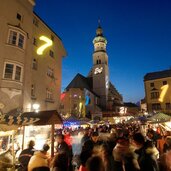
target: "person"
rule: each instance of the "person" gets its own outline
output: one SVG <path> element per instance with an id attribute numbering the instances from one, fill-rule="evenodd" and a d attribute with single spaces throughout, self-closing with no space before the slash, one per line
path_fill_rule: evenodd
<path id="1" fill-rule="evenodd" d="M 163 146 L 163 152 L 165 153 L 170 150 L 171 150 L 171 136 L 167 136 L 165 142 Z"/>
<path id="2" fill-rule="evenodd" d="M 86 170 L 89 171 L 105 171 L 105 169 L 102 158 L 99 156 L 94 156 L 90 157 L 87 161 L 86 166 Z"/>
<path id="3" fill-rule="evenodd" d="M 116 145 L 113 150 L 113 155 L 114 161 L 113 163 L 114 167 L 113 165 L 114 170 L 119 171 L 135 171 L 139 170 L 138 160 L 137 162 L 136 157 L 136 156 L 134 152 L 132 151 L 130 146 L 129 139 L 128 139 L 124 137 L 119 137 L 117 141 Z"/>
<path id="4" fill-rule="evenodd" d="M 42 170 L 43 171 L 50 171 L 49 164 L 49 159 L 47 155 L 47 153 L 50 147 L 48 144 L 44 144 L 42 150 L 35 152 L 33 156 L 31 158 L 28 165 L 28 171 Z"/>
<path id="5" fill-rule="evenodd" d="M 55 156 L 53 161 L 52 162 L 52 171 L 68 171 L 68 164 L 69 160 L 68 162 L 68 155 L 67 157 L 66 153 L 62 153 L 64 152 L 56 154 L 56 156 Z"/>
<path id="6" fill-rule="evenodd" d="M 18 159 L 20 164 L 21 164 L 21 167 L 18 169 L 21 171 L 27 171 L 28 164 L 30 160 L 30 159 L 33 155 L 35 151 L 34 146 L 35 146 L 35 142 L 32 140 L 31 139 L 28 143 L 28 148 L 27 148 L 22 151 L 21 152 Z"/>
<path id="7" fill-rule="evenodd" d="M 87 161 L 91 156 L 93 152 L 93 148 L 101 145 L 101 143 L 102 142 L 98 141 L 99 136 L 98 132 L 94 132 L 91 134 L 91 138 L 85 142 L 82 148 L 81 155 L 80 153 L 80 158 L 81 164 L 79 168 L 79 171 L 86 171 L 86 170 L 85 166 Z"/>
<path id="8" fill-rule="evenodd" d="M 159 166 L 157 160 L 155 156 L 155 150 L 153 150 L 152 146 L 149 140 L 146 144 L 145 137 L 140 133 L 135 133 L 133 136 L 133 142 L 137 149 L 136 148 L 135 152 L 138 156 L 138 158 L 137 158 L 140 169 L 140 171 L 159 171 Z"/>
<path id="9" fill-rule="evenodd" d="M 65 153 L 67 155 L 69 162 L 68 161 L 69 165 L 69 170 L 72 170 L 72 166 L 71 162 L 72 158 L 72 148 L 68 146 L 68 145 L 64 140 L 64 135 L 62 134 L 58 134 L 57 137 L 56 141 L 57 140 L 56 152 L 59 153 Z"/>
<path id="10" fill-rule="evenodd" d="M 90 139 L 89 132 L 89 128 L 85 128 L 84 131 L 83 137 L 81 139 L 81 145 L 84 146 L 84 143 Z"/>
<path id="11" fill-rule="evenodd" d="M 83 151 L 87 151 L 87 150 L 91 152 L 92 152 L 93 148 L 96 146 L 98 146 L 102 144 L 99 140 L 99 134 L 96 130 L 96 132 L 94 132 L 91 134 L 91 138 L 85 142 L 82 148 Z"/>

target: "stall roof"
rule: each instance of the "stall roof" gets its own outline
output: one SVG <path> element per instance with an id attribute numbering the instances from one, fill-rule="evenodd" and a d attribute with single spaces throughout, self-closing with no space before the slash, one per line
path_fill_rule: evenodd
<path id="1" fill-rule="evenodd" d="M 62 124 L 62 119 L 58 112 L 55 110 L 50 110 L 48 111 L 31 112 L 26 112 L 22 114 L 22 116 L 27 117 L 35 118 L 39 118 L 39 121 L 35 122 L 34 125 L 45 125 L 58 124 Z"/>

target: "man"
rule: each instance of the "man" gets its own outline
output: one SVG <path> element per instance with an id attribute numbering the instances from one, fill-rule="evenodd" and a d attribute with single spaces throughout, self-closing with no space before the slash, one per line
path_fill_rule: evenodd
<path id="1" fill-rule="evenodd" d="M 82 137 L 81 141 L 81 145 L 84 146 L 84 143 L 90 139 L 89 132 L 89 128 L 85 128 L 83 137 Z"/>
<path id="2" fill-rule="evenodd" d="M 32 157 L 35 151 L 34 146 L 35 146 L 35 142 L 32 140 L 30 140 L 28 144 L 28 148 L 23 150 L 20 154 L 19 157 L 19 159 L 18 159 L 22 167 L 21 170 L 23 171 L 27 171 L 27 167 L 31 157 Z"/>
<path id="3" fill-rule="evenodd" d="M 62 134 L 58 134 L 56 139 L 57 141 L 56 152 L 59 153 L 64 153 L 68 156 L 69 166 L 69 171 L 73 170 L 72 169 L 72 166 L 71 162 L 72 158 L 72 148 L 68 146 L 68 145 L 64 140 L 64 135 Z"/>
<path id="4" fill-rule="evenodd" d="M 144 136 L 140 133 L 135 133 L 133 136 L 133 142 L 137 149 L 136 148 L 135 152 L 138 156 L 138 162 L 140 169 L 140 171 L 159 171 L 159 168 L 156 156 L 155 155 L 155 151 L 156 151 L 152 143 L 153 142 L 147 141 L 146 142 Z"/>
<path id="5" fill-rule="evenodd" d="M 85 142 L 82 149 L 83 151 L 87 151 L 87 150 L 91 152 L 92 152 L 93 148 L 96 146 L 101 145 L 101 142 L 97 139 L 99 139 L 99 135 L 98 132 L 94 132 L 91 134 L 91 138 Z"/>

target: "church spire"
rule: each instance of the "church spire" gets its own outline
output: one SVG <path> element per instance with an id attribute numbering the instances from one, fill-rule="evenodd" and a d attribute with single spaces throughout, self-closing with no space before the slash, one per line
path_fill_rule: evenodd
<path id="1" fill-rule="evenodd" d="M 103 36 L 103 28 L 102 30 L 100 19 L 98 19 L 98 28 L 96 30 L 96 35 L 99 36 Z"/>

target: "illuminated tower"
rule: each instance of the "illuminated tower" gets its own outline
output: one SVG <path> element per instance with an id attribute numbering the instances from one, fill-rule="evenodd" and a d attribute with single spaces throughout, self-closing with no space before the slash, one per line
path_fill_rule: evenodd
<path id="1" fill-rule="evenodd" d="M 108 97 L 109 81 L 109 77 L 108 60 L 108 56 L 106 50 L 107 39 L 103 36 L 103 30 L 100 25 L 100 21 L 98 27 L 96 31 L 96 36 L 93 41 L 94 46 L 93 59 L 93 70 L 92 68 L 93 74 L 93 91 L 99 95 L 100 97 L 100 105 L 104 108 L 106 108 Z"/>

